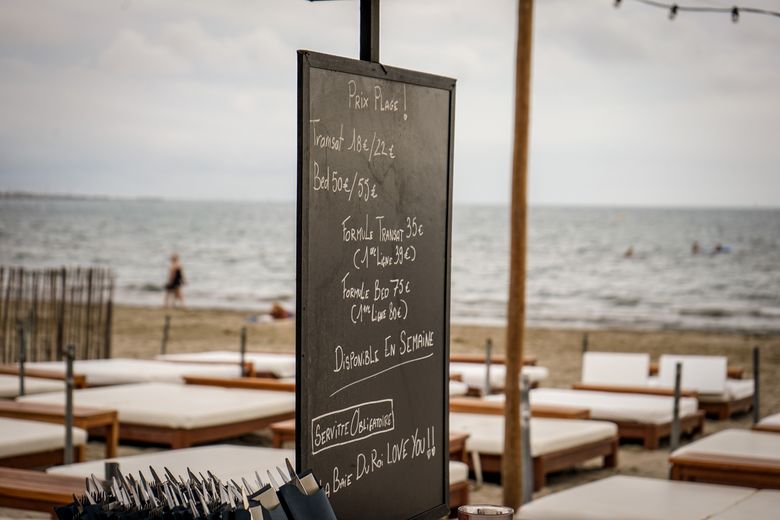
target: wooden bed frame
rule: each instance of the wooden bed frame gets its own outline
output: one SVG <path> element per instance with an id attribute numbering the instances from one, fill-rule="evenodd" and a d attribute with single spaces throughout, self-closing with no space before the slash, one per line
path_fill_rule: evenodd
<path id="1" fill-rule="evenodd" d="M 65 373 L 55 372 L 39 369 L 25 367 L 25 377 L 31 377 L 35 378 L 56 380 L 61 381 L 65 381 Z M 19 369 L 18 365 L 0 364 L 0 374 L 19 376 Z M 79 374 L 73 374 L 73 379 L 74 389 L 80 389 L 87 387 L 86 376 Z"/>
<path id="2" fill-rule="evenodd" d="M 469 483 L 467 479 L 465 481 L 454 484 L 450 484 L 449 489 L 449 499 L 448 503 L 450 510 L 450 517 L 457 517 L 457 510 L 461 505 L 465 505 L 469 503 Z"/>
<path id="3" fill-rule="evenodd" d="M 55 465 L 60 465 L 64 463 L 64 448 L 12 456 L 10 457 L 0 458 L 0 466 L 3 467 L 25 469 L 54 466 Z M 84 461 L 85 450 L 85 446 L 74 446 L 73 458 L 75 463 Z"/>
<path id="4" fill-rule="evenodd" d="M 120 421 L 120 439 L 130 441 L 166 445 L 173 449 L 185 448 L 200 444 L 241 436 L 267 427 L 273 423 L 295 417 L 295 412 L 291 411 L 266 417 L 231 423 L 190 429 L 155 426 Z M 184 376 L 186 384 L 194 384 L 232 388 L 281 391 L 294 391 L 294 384 L 286 383 L 276 380 L 272 380 L 249 377 L 232 379 L 198 376 Z M 95 431 L 96 436 L 101 432 Z"/>
<path id="5" fill-rule="evenodd" d="M 586 461 L 599 457 L 603 458 L 604 468 L 616 468 L 618 461 L 619 441 L 618 436 L 592 442 L 587 444 L 538 456 L 533 458 L 534 484 L 534 491 L 539 491 L 545 486 L 547 474 L 570 468 Z M 494 455 L 480 454 L 480 463 L 483 472 L 492 473 L 501 473 L 502 455 Z M 469 462 L 470 468 L 473 469 L 473 463 Z"/>
<path id="6" fill-rule="evenodd" d="M 675 480 L 749 487 L 764 489 L 780 489 L 780 462 L 757 458 L 691 452 L 670 456 L 671 470 L 670 479 Z"/>
<path id="7" fill-rule="evenodd" d="M 753 401 L 753 397 L 749 396 L 738 400 L 719 402 L 708 402 L 698 401 L 699 410 L 704 411 L 707 416 L 713 417 L 719 420 L 726 420 L 730 418 L 732 414 L 740 412 L 746 412 L 752 409 Z M 674 393 L 674 389 L 637 386 L 608 385 L 600 384 L 576 383 L 571 387 L 574 389 L 607 392 L 639 394 L 665 396 L 673 397 Z M 680 397 L 693 397 L 698 398 L 698 392 L 694 391 L 681 391 Z"/>
<path id="8" fill-rule="evenodd" d="M 753 396 L 749 396 L 738 400 L 721 402 L 707 402 L 699 401 L 699 409 L 704 411 L 706 415 L 721 420 L 728 420 L 733 414 L 738 413 L 749 412 L 753 406 Z"/>
<path id="9" fill-rule="evenodd" d="M 461 397 L 452 397 L 450 400 L 450 412 L 465 413 L 471 413 L 503 416 L 505 412 L 504 407 L 504 403 L 499 401 L 487 401 L 479 398 Z M 590 419 L 590 411 L 586 408 L 563 406 L 533 405 L 531 408 L 531 413 L 533 417 L 568 419 Z"/>
<path id="10" fill-rule="evenodd" d="M 464 354 L 450 353 L 450 362 L 460 362 L 467 363 L 484 364 L 486 359 L 484 355 L 476 354 Z M 528 366 L 535 366 L 537 363 L 537 358 L 530 356 L 523 356 L 523 365 Z M 505 356 L 491 356 L 491 364 L 505 364 Z"/>
<path id="11" fill-rule="evenodd" d="M 0 471 L 0 506 L 26 510 L 41 511 L 49 513 L 55 518 L 53 507 L 69 504 L 73 499 L 73 495 L 82 495 L 85 490 L 85 482 L 84 478 L 59 475 L 53 475 L 41 472 L 2 467 Z"/>

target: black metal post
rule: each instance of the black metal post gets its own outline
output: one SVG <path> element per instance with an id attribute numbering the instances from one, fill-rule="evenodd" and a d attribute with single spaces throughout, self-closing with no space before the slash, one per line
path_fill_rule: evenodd
<path id="1" fill-rule="evenodd" d="M 167 348 L 167 344 L 169 337 L 169 331 L 171 318 L 170 315 L 166 315 L 164 325 L 161 346 L 161 354 L 166 354 Z"/>
<path id="2" fill-rule="evenodd" d="M 66 376 L 65 381 L 66 385 L 65 412 L 65 441 L 64 464 L 73 464 L 73 389 L 74 385 L 73 370 L 73 365 L 75 357 L 75 347 L 69 344 L 66 351 Z"/>
<path id="3" fill-rule="evenodd" d="M 588 333 L 584 333 L 582 339 L 582 354 L 586 353 L 588 351 L 589 341 Z"/>
<path id="4" fill-rule="evenodd" d="M 760 350 L 759 346 L 754 346 L 753 351 L 753 376 L 754 382 L 753 405 L 753 424 L 758 423 L 761 417 L 760 408 Z"/>
<path id="5" fill-rule="evenodd" d="M 379 0 L 360 0 L 360 59 L 366 61 L 379 62 Z"/>
<path id="6" fill-rule="evenodd" d="M 120 470 L 119 463 L 110 461 L 106 461 L 104 464 L 104 473 L 105 481 L 110 484 L 112 479 L 118 476 Z"/>
<path id="7" fill-rule="evenodd" d="M 486 342 L 485 349 L 485 376 L 484 391 L 484 395 L 489 395 L 491 392 L 491 373 L 492 351 L 493 344 L 492 343 L 492 339 L 488 338 Z"/>
<path id="8" fill-rule="evenodd" d="M 530 386 L 530 382 L 527 375 L 521 376 L 521 408 L 520 412 L 522 453 L 521 465 L 522 477 L 521 481 L 522 485 L 522 503 L 525 504 L 533 500 L 534 480 L 533 463 L 531 451 L 531 435 L 530 431 L 531 425 Z"/>
<path id="9" fill-rule="evenodd" d="M 19 396 L 25 396 L 25 367 L 26 351 L 24 326 L 22 320 L 17 320 L 18 355 L 19 371 Z"/>
<path id="10" fill-rule="evenodd" d="M 681 385 L 682 363 L 677 361 L 675 371 L 675 381 L 673 407 L 673 416 L 670 435 L 670 451 L 674 451 L 679 447 L 680 439 L 680 425 L 679 408 L 681 393 Z"/>
<path id="11" fill-rule="evenodd" d="M 246 375 L 245 366 L 246 347 L 247 335 L 247 328 L 242 326 L 240 334 L 240 373 L 242 377 Z"/>

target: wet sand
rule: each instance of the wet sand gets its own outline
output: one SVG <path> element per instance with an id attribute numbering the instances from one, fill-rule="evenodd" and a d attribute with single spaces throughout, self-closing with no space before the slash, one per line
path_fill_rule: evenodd
<path id="1" fill-rule="evenodd" d="M 294 321 L 260 322 L 252 312 L 228 310 L 178 310 L 117 306 L 114 314 L 112 351 L 115 357 L 151 358 L 160 352 L 163 324 L 166 313 L 172 317 L 167 349 L 169 353 L 211 350 L 238 350 L 240 329 L 245 325 L 248 329 L 248 351 L 294 352 Z M 633 352 L 649 352 L 654 359 L 662 353 L 727 355 L 730 365 L 745 367 L 747 377 L 752 377 L 752 347 L 759 344 L 762 348 L 761 391 L 761 415 L 780 411 L 780 336 L 762 336 L 725 332 L 588 330 L 590 350 Z M 578 381 L 581 368 L 581 344 L 584 330 L 530 328 L 526 333 L 526 356 L 536 356 L 539 364 L 550 368 L 550 377 L 542 386 L 566 387 Z M 591 465 L 549 476 L 547 487 L 535 496 L 539 496 L 617 473 L 668 479 L 667 447 L 652 451 L 643 450 L 638 444 L 623 444 L 620 449 L 618 469 L 603 470 Z M 504 330 L 500 327 L 453 324 L 451 332 L 451 351 L 459 353 L 483 353 L 485 341 L 490 337 L 493 341 L 495 355 L 504 352 Z M 748 428 L 751 421 L 750 415 L 740 415 L 731 420 L 718 422 L 707 419 L 705 434 L 728 428 Z M 486 484 L 482 489 L 472 492 L 472 502 L 501 503 L 501 488 L 495 484 Z M 248 436 L 231 442 L 265 446 L 270 445 L 270 436 L 261 434 Z M 0 509 L 0 518 L 46 518 L 47 515 Z M 102 443 L 90 443 L 87 455 L 89 460 L 102 458 Z M 161 448 L 133 446 L 121 446 L 120 456 Z"/>

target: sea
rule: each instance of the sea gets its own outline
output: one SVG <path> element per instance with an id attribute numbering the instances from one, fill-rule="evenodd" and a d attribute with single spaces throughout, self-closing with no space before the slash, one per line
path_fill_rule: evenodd
<path id="1" fill-rule="evenodd" d="M 780 209 L 684 209 L 593 207 L 544 207 L 531 207 L 529 219 L 526 319 L 529 326 L 578 328 L 677 329 L 780 333 Z M 187 282 L 184 292 L 188 307 L 239 309 L 260 316 L 274 301 L 295 308 L 295 203 L 0 197 L 0 265 L 28 267 L 109 266 L 116 275 L 115 302 L 130 305 L 161 305 L 169 255 L 176 251 L 181 257 Z M 508 276 L 509 213 L 507 206 L 455 204 L 453 212 L 451 317 L 452 323 L 505 324 Z M 694 240 L 699 243 L 699 254 L 691 254 Z M 633 256 L 624 255 L 632 247 Z"/>

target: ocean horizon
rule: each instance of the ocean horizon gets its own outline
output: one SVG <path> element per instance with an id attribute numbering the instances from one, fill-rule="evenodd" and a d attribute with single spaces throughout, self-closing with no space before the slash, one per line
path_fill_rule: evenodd
<path id="1" fill-rule="evenodd" d="M 780 333 L 780 208 L 710 208 L 536 205 L 530 207 L 526 324 L 540 327 L 700 330 Z M 168 257 L 174 251 L 181 255 L 187 280 L 184 293 L 190 307 L 238 309 L 254 313 L 266 312 L 273 302 L 295 307 L 295 203 L 280 201 L 218 201 L 7 193 L 0 195 L 0 265 L 30 268 L 93 265 L 112 268 L 116 275 L 115 303 L 158 307 L 162 302 Z M 455 203 L 453 211 L 451 316 L 454 323 L 499 324 L 505 323 L 508 252 L 508 209 L 505 204 Z M 699 242 L 700 254 L 690 254 L 693 241 Z M 627 248 L 633 248 L 633 256 L 624 258 Z"/>

